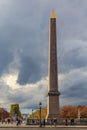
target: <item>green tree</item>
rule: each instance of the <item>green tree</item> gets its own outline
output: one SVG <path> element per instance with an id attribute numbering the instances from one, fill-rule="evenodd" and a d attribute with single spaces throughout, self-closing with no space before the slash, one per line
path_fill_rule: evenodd
<path id="1" fill-rule="evenodd" d="M 11 104 L 10 109 L 10 114 L 13 116 L 17 116 L 21 117 L 21 113 L 19 108 L 19 104 Z"/>

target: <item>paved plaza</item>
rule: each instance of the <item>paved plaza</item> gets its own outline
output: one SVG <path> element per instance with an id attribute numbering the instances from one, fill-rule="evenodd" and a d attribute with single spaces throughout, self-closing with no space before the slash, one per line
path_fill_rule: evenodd
<path id="1" fill-rule="evenodd" d="M 61 125 L 55 126 L 57 127 L 52 126 L 52 127 L 48 125 L 44 127 L 41 128 L 37 125 L 27 125 L 23 124 L 18 126 L 15 125 L 17 124 L 0 124 L 0 130 L 43 130 L 43 129 L 47 130 L 51 129 L 49 130 L 87 130 L 87 126 L 76 126 L 78 125 L 74 126 L 76 125 L 72 126 L 68 125 L 68 126 Z"/>

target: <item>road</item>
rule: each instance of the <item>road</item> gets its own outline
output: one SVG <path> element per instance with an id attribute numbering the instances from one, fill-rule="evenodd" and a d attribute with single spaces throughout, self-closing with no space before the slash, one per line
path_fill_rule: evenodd
<path id="1" fill-rule="evenodd" d="M 48 126 L 40 128 L 39 126 L 31 125 L 27 125 L 23 124 L 18 126 L 15 125 L 17 124 L 0 124 L 0 130 L 41 130 L 45 129 L 46 130 L 51 130 L 49 129 L 54 130 L 87 130 L 87 126 L 55 126 L 57 127 L 51 126 L 53 127 L 49 126 Z"/>

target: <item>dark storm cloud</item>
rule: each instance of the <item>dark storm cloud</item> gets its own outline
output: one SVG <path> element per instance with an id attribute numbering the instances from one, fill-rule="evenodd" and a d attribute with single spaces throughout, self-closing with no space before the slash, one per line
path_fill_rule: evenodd
<path id="1" fill-rule="evenodd" d="M 76 69 L 81 68 L 82 68 L 87 66 L 87 59 L 86 61 L 87 57 L 86 53 L 87 49 L 87 45 L 86 44 L 83 48 L 81 44 L 81 47 L 79 43 L 78 47 L 74 48 L 72 46 L 72 49 L 67 49 L 69 50 L 64 52 L 63 50 L 63 53 L 60 54 L 64 56 L 62 57 L 63 56 L 59 57 L 59 71 L 63 73 L 65 73 L 69 71 L 78 68 Z M 74 41 L 73 42 L 74 44 Z M 78 45 L 78 42 L 77 43 Z M 82 43 L 83 45 L 83 42 Z"/>
<path id="2" fill-rule="evenodd" d="M 22 95 L 24 94 L 22 90 L 17 90 L 19 91 L 14 90 L 14 93 L 10 93 L 10 95 L 8 95 L 8 100 L 11 102 L 16 103 L 20 103 L 20 104 L 24 102 L 29 98 L 33 98 L 29 95 L 28 97 L 28 95 L 24 96 Z"/>
<path id="3" fill-rule="evenodd" d="M 5 74 L 6 69 L 7 71 L 9 67 L 9 63 L 12 62 L 13 57 L 13 53 L 10 51 L 8 50 L 10 49 L 2 44 L 0 47 L 0 77 L 4 72 Z"/>
<path id="4" fill-rule="evenodd" d="M 66 50 L 67 46 L 72 46 L 73 49 L 74 40 L 78 39 L 83 41 L 85 40 L 86 42 L 86 36 L 87 32 L 86 31 L 87 22 L 86 14 L 87 16 L 86 10 L 87 10 L 85 5 L 87 4 L 85 0 L 81 1 L 74 1 L 72 2 L 68 0 L 64 1 L 59 1 L 54 4 L 53 4 L 52 0 L 49 7 L 49 1 L 45 2 L 41 2 L 38 0 L 34 2 L 30 2 L 27 0 L 25 2 L 22 0 L 23 1 L 18 0 L 20 1 L 9 1 L 8 6 L 5 5 L 6 9 L 5 7 L 4 14 L 2 10 L 2 17 L 0 29 L 3 30 L 0 32 L 1 36 L 1 41 L 5 47 L 6 47 L 7 51 L 0 52 L 2 57 L 3 57 L 4 62 L 1 62 L 1 71 L 9 68 L 7 67 L 12 61 L 12 55 L 14 55 L 15 51 L 18 51 L 20 57 L 21 65 L 19 69 L 19 73 L 18 82 L 21 84 L 25 84 L 31 82 L 35 82 L 39 80 L 43 76 L 47 75 L 47 49 L 48 43 L 47 39 L 48 33 L 48 25 L 50 9 L 51 9 L 52 5 L 55 5 L 57 20 L 58 44 L 58 52 L 60 56 L 58 64 L 59 64 L 59 72 L 66 72 L 69 70 L 76 68 L 81 67 L 86 65 L 86 58 L 81 59 L 79 50 L 79 46 L 78 44 L 78 48 L 70 50 Z M 46 13 L 44 9 L 45 4 L 47 8 L 48 6 L 47 15 L 44 14 Z M 67 40 L 72 40 L 72 44 L 67 44 Z M 6 55 L 8 57 L 5 59 Z M 9 52 L 12 51 L 12 54 Z M 6 63 L 6 67 L 5 69 L 5 65 Z M 40 12 L 41 9 L 42 12 Z M 66 39 L 66 44 L 65 42 Z M 29 72 L 26 71 L 28 70 Z M 39 73 L 36 72 L 38 71 Z M 39 10 L 38 9 L 39 6 Z"/>
<path id="5" fill-rule="evenodd" d="M 63 94 L 63 98 L 70 98 L 68 97 L 73 98 L 71 97 L 76 98 L 80 98 L 78 97 L 82 98 L 80 97 L 84 98 L 86 95 L 86 99 L 87 97 L 86 86 L 87 82 L 80 82 L 80 80 L 77 84 L 69 86 L 71 87 L 67 89 L 69 90 L 65 90 L 62 94 Z"/>
<path id="6" fill-rule="evenodd" d="M 87 28 L 86 30 L 87 24 L 87 1 L 85 0 L 72 0 L 74 1 L 69 0 L 63 1 L 65 0 L 52 1 L 54 0 L 42 0 L 44 1 L 38 0 L 14 0 L 1 0 L 0 3 L 0 76 L 4 74 L 2 73 L 7 73 L 9 69 L 14 69 L 16 65 L 15 63 L 12 67 L 11 65 L 14 61 L 14 57 L 19 58 L 17 71 L 18 71 L 18 77 L 17 82 L 21 85 L 23 85 L 31 83 L 35 83 L 37 82 L 44 77 L 47 76 L 47 64 L 48 52 L 47 54 L 48 48 L 48 31 L 50 11 L 51 11 L 54 7 L 57 18 L 57 28 L 58 50 L 58 68 L 59 74 L 64 74 L 65 76 L 61 84 L 59 84 L 59 88 L 61 93 L 61 98 L 69 100 L 69 96 L 74 98 L 75 96 L 80 103 L 79 98 L 81 93 L 85 94 L 81 97 L 84 101 L 85 103 L 86 95 L 86 76 L 84 76 L 87 71 L 87 53 Z M 15 95 L 13 94 L 14 90 L 10 89 L 7 93 L 8 93 L 7 97 L 9 102 L 15 102 L 17 101 L 22 103 L 26 102 L 23 107 L 30 107 L 28 106 L 28 102 L 29 101 L 25 100 L 31 97 L 27 97 L 28 93 L 24 93 L 19 91 L 15 91 Z M 38 105 L 38 102 L 34 96 L 34 99 L 30 101 L 31 106 L 35 106 L 36 104 L 32 105 L 35 101 Z M 38 93 L 35 90 L 34 95 L 30 95 L 32 97 Z M 81 69 L 80 73 L 76 70 Z M 3 87 L 5 87 L 5 84 L 2 84 Z M 67 76 L 70 80 L 68 82 Z M 73 71 L 77 71 L 74 74 Z M 38 92 L 41 87 L 41 85 L 38 90 Z M 82 88 L 81 86 L 83 86 L 83 90 Z M 77 79 L 78 77 L 78 80 L 74 80 Z M 76 91 L 73 90 L 75 89 Z"/>
<path id="7" fill-rule="evenodd" d="M 36 58 L 34 59 L 33 57 L 25 56 L 26 57 L 22 57 L 21 61 L 21 65 L 20 72 L 18 77 L 18 81 L 17 82 L 21 84 L 34 83 L 42 78 L 42 76 L 45 76 L 46 74 L 44 71 L 44 69 L 42 65 L 43 65 L 43 61 L 40 59 Z"/>
<path id="8" fill-rule="evenodd" d="M 64 75 L 64 77 L 61 82 L 60 80 L 59 83 L 61 94 L 61 99 L 65 101 L 66 102 L 62 102 L 61 101 L 61 106 L 62 104 L 63 103 L 64 105 L 68 104 L 66 105 L 73 105 L 82 104 L 82 106 L 85 102 L 87 104 L 86 102 L 87 98 L 87 91 L 86 93 L 87 87 L 87 67 L 84 68 L 84 67 L 80 69 L 78 69 L 72 70 Z"/>
<path id="9" fill-rule="evenodd" d="M 86 58 L 87 60 L 87 57 L 86 52 L 85 54 L 83 50 L 86 50 L 87 52 L 87 45 L 83 43 L 86 42 L 87 42 L 87 33 L 86 29 L 87 25 L 87 7 L 86 9 L 87 2 L 85 0 L 81 1 L 82 0 L 72 1 L 67 1 L 69 0 L 63 2 L 61 1 L 60 3 L 61 7 L 59 7 L 59 9 L 61 13 L 57 15 L 60 16 L 57 18 L 58 22 L 57 27 L 58 25 L 58 47 L 59 65 L 59 72 L 65 73 L 73 69 L 84 67 L 87 65 Z M 63 9 L 61 8 L 62 6 L 64 7 Z M 68 9 L 67 7 L 68 5 Z"/>
<path id="10" fill-rule="evenodd" d="M 58 22 L 58 28 L 59 28 L 58 30 L 59 34 L 58 32 L 59 36 L 62 32 L 62 38 L 60 35 L 59 39 L 63 40 L 68 39 L 73 39 L 71 40 L 78 39 L 82 39 L 80 38 L 85 37 L 85 35 L 87 32 L 86 33 L 87 19 L 87 7 L 86 9 L 87 2 L 85 0 L 81 1 L 82 0 L 72 1 L 67 0 L 63 2 L 61 2 L 63 1 L 59 2 L 58 7 L 60 8 L 58 8 L 61 13 L 58 14 L 59 17 L 57 18 Z"/>
<path id="11" fill-rule="evenodd" d="M 21 84 L 25 84 L 31 82 L 35 82 L 41 79 L 44 75 L 44 74 L 47 75 L 47 72 L 44 72 L 43 69 L 46 70 L 46 68 L 47 68 L 45 64 L 47 60 L 47 58 L 45 61 L 47 51 L 46 49 L 44 50 L 43 48 L 48 45 L 46 45 L 46 40 L 47 38 L 44 31 L 44 25 L 39 25 L 43 23 L 43 20 L 41 20 L 41 14 L 37 15 L 37 17 L 36 18 L 36 13 L 38 2 L 38 1 L 33 3 L 32 1 L 30 7 L 30 2 L 26 0 L 25 2 L 23 1 L 10 1 L 10 5 L 6 6 L 5 10 L 6 10 L 5 14 L 2 13 L 2 19 L 3 23 L 1 23 L 2 27 L 1 25 L 0 27 L 2 31 L 0 33 L 1 33 L 1 52 L 0 50 L 1 55 L 0 55 L 1 57 L 0 62 L 1 60 L 1 65 L 0 70 L 1 72 L 5 70 L 6 72 L 8 69 L 8 67 L 14 58 L 14 55 L 16 51 L 20 59 L 21 65 L 21 66 L 19 69 L 19 73 L 18 82 Z M 3 45 L 5 49 L 5 52 L 2 48 Z M 10 8 L 7 7 L 11 6 L 10 7 Z M 21 2 L 21 7 L 20 5 Z M 38 11 L 37 13 L 39 13 Z M 41 7 L 40 8 L 41 10 Z"/>

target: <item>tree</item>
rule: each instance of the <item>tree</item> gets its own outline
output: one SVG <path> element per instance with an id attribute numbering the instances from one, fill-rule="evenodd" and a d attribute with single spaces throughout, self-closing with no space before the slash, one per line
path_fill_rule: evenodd
<path id="1" fill-rule="evenodd" d="M 81 118 L 87 118 L 87 106 L 83 106 L 82 108 L 81 106 Z"/>
<path id="2" fill-rule="evenodd" d="M 29 116 L 28 119 L 39 119 L 40 117 L 40 110 L 36 110 L 36 111 L 32 113 L 33 114 Z M 45 108 L 41 108 L 41 118 L 46 118 L 47 113 L 47 109 Z"/>
<path id="3" fill-rule="evenodd" d="M 77 116 L 77 108 L 72 106 L 63 106 L 65 107 L 61 108 L 60 113 L 60 117 L 63 118 L 76 118 Z"/>
<path id="4" fill-rule="evenodd" d="M 0 108 L 0 120 L 4 119 L 8 117 L 9 117 L 9 112 L 7 112 L 4 108 Z"/>
<path id="5" fill-rule="evenodd" d="M 19 108 L 19 104 L 11 104 L 10 109 L 10 114 L 13 116 L 17 116 L 21 117 L 21 113 Z"/>

